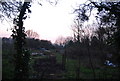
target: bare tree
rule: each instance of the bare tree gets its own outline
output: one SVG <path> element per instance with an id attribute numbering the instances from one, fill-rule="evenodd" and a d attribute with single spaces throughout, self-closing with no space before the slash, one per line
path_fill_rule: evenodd
<path id="1" fill-rule="evenodd" d="M 59 46 L 64 46 L 65 38 L 66 37 L 60 36 L 56 39 L 55 44 L 61 45 Z"/>
<path id="2" fill-rule="evenodd" d="M 25 32 L 28 38 L 32 38 L 39 39 L 39 34 L 38 33 L 33 31 L 34 30 L 28 30 Z"/>
<path id="3" fill-rule="evenodd" d="M 0 12 L 0 18 L 4 20 L 5 19 L 10 18 L 8 19 L 12 19 L 19 14 L 16 13 L 20 13 L 19 12 L 21 8 L 23 3 L 22 4 L 22 0 L 17 1 L 19 0 L 0 0 L 0 10 L 1 14 Z"/>
<path id="4" fill-rule="evenodd" d="M 24 0 L 0 0 L 0 16 L 1 20 L 7 20 L 8 21 L 9 19 L 12 20 L 13 22 L 13 20 L 18 14 L 19 13 L 24 2 Z M 59 0 L 46 0 L 46 2 L 48 2 L 52 5 L 57 5 L 57 4 Z M 25 2 L 35 2 L 35 1 L 40 5 L 42 6 L 41 2 L 42 4 L 42 0 L 25 0 Z M 28 11 L 32 12 L 29 10 L 28 10 Z M 8 19 L 6 18 L 10 18 Z"/>
<path id="5" fill-rule="evenodd" d="M 75 19 L 74 24 L 72 28 L 74 35 L 74 41 L 77 42 L 76 50 L 77 49 L 76 51 L 78 54 L 77 53 L 78 57 L 78 66 L 76 70 L 76 76 L 77 74 L 76 78 L 79 79 L 80 77 L 80 63 L 81 65 L 80 60 L 80 56 L 82 55 L 79 55 L 83 53 L 83 52 L 80 46 L 80 41 L 82 44 L 82 46 L 85 46 L 87 50 L 88 54 L 87 52 L 89 59 L 90 65 L 93 71 L 93 75 L 95 79 L 95 72 L 92 61 L 90 50 L 90 39 L 89 38 L 91 37 L 92 31 L 90 28 L 90 25 L 89 25 L 85 27 L 83 25 L 84 21 L 83 23 L 83 20 L 81 20 L 79 11 L 78 14 L 77 12 L 78 16 L 76 20 Z"/>
<path id="6" fill-rule="evenodd" d="M 90 49 L 91 41 L 90 43 L 91 31 L 89 30 L 90 26 L 89 24 L 87 27 L 88 28 L 86 32 L 84 33 L 87 33 L 85 37 L 87 38 L 85 38 L 87 42 L 86 43 L 86 47 L 88 51 L 89 62 L 92 70 L 93 72 L 93 76 L 95 80 L 96 77 L 95 70 L 93 65 L 91 51 L 90 53 Z"/>
<path id="7" fill-rule="evenodd" d="M 74 22 L 74 26 L 72 28 L 74 35 L 74 41 L 77 42 L 76 50 L 77 49 L 76 51 L 78 52 L 76 52 L 78 56 L 78 65 L 76 69 L 76 79 L 79 79 L 80 77 L 80 63 L 81 65 L 80 60 L 80 54 L 79 56 L 80 50 L 79 48 L 81 39 L 83 37 L 82 32 L 83 34 L 82 25 L 83 25 L 80 19 L 79 18 L 79 13 L 77 17 L 77 18 Z M 79 49 L 79 50 L 78 51 L 78 49 Z"/>
<path id="8" fill-rule="evenodd" d="M 74 19 L 74 26 L 73 24 L 72 28 L 74 35 L 74 41 L 76 41 L 80 42 L 82 37 L 83 37 L 83 31 L 84 33 L 82 26 L 83 26 L 82 22 L 79 18 L 79 14 L 78 17 L 75 21 Z"/>

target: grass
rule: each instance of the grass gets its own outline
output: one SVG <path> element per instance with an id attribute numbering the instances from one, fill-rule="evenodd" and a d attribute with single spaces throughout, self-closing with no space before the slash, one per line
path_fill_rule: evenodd
<path id="1" fill-rule="evenodd" d="M 65 79 L 75 79 L 76 77 L 76 68 L 78 65 L 78 61 L 74 59 L 67 58 L 66 66 L 64 67 L 66 67 L 66 71 L 61 74 L 59 74 L 65 77 Z M 95 68 L 96 77 L 97 79 L 101 78 L 99 79 L 105 78 L 105 76 L 109 79 L 113 78 L 114 79 L 118 77 L 116 76 L 118 71 L 118 68 L 108 67 L 106 67 L 106 70 L 97 68 L 96 70 Z M 6 58 L 4 58 L 2 59 L 3 65 L 2 64 L 3 68 L 3 72 L 2 70 L 3 74 L 3 77 L 6 78 L 10 79 L 13 78 L 14 68 L 13 64 L 9 62 L 11 61 L 10 60 L 9 56 L 5 55 Z M 83 79 L 93 79 L 93 72 L 91 68 L 87 67 L 81 65 L 80 68 L 80 78 Z M 41 56 L 37 55 L 39 56 L 33 56 L 29 57 L 31 58 L 29 63 L 30 65 L 30 73 L 29 71 L 30 75 L 30 78 L 33 78 L 31 77 L 37 74 L 34 70 L 32 66 L 33 65 L 35 60 L 41 58 L 49 58 L 46 56 Z M 60 63 L 61 65 L 62 61 L 62 55 L 63 54 L 55 53 L 57 61 L 57 63 Z M 106 74 L 103 74 L 104 71 L 106 71 Z"/>
<path id="2" fill-rule="evenodd" d="M 107 80 L 108 79 L 112 79 L 110 78 L 114 79 L 118 78 L 117 71 L 118 73 L 118 68 L 110 67 L 106 67 L 105 71 L 104 69 L 95 69 L 96 77 L 96 79 L 104 79 L 106 75 Z M 76 60 L 71 59 L 67 59 L 66 68 L 67 72 L 63 73 L 63 75 L 64 75 L 66 79 L 75 79 L 76 77 L 76 68 L 78 64 L 78 61 Z M 93 72 L 91 68 L 87 67 L 81 65 L 80 68 L 80 78 L 83 79 L 94 79 L 93 74 Z M 56 53 L 57 62 L 59 63 L 63 63 L 61 62 L 62 60 L 62 55 L 58 53 Z M 101 67 L 103 67 L 102 65 Z"/>
<path id="3" fill-rule="evenodd" d="M 13 72 L 14 74 L 14 65 L 8 61 L 10 60 L 8 59 L 2 59 L 2 73 L 3 79 L 12 79 L 14 76 Z"/>
<path id="4" fill-rule="evenodd" d="M 55 53 L 56 59 L 57 59 L 57 63 L 61 63 L 62 59 L 62 55 L 58 53 Z"/>

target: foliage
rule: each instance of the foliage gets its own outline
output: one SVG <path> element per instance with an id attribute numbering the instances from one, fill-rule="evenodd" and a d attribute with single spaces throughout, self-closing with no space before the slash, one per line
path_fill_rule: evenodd
<path id="1" fill-rule="evenodd" d="M 13 78 L 18 79 L 28 79 L 29 74 L 28 71 L 28 66 L 30 53 L 26 50 L 24 49 L 25 39 L 26 34 L 23 32 L 25 32 L 25 28 L 23 26 L 23 20 L 26 19 L 27 15 L 26 17 L 26 9 L 27 11 L 27 8 L 29 13 L 30 3 L 31 2 L 24 2 L 24 3 L 21 8 L 20 11 L 20 13 L 17 18 L 15 18 L 13 23 L 15 24 L 14 28 L 12 32 L 13 32 L 12 36 L 15 41 L 14 43 L 15 43 L 16 54 L 14 55 L 15 61 L 15 77 Z"/>

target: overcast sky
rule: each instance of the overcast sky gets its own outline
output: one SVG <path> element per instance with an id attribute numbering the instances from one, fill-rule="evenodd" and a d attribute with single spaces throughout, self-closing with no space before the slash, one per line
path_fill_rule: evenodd
<path id="1" fill-rule="evenodd" d="M 32 8 L 31 6 L 32 13 L 30 14 L 30 18 L 26 19 L 24 23 L 24 25 L 26 29 L 26 30 L 31 29 L 36 32 L 40 35 L 40 39 L 44 39 L 51 40 L 53 42 L 55 41 L 58 36 L 64 36 L 64 37 L 68 36 L 72 36 L 71 26 L 73 22 L 73 19 L 76 17 L 74 16 L 76 15 L 72 14 L 73 10 L 77 5 L 78 7 L 78 4 L 83 3 L 83 1 L 85 2 L 85 0 L 64 0 L 59 0 L 58 4 L 55 6 L 50 5 L 48 2 L 42 2 L 42 6 L 38 5 L 37 3 L 33 3 Z M 12 34 L 10 28 L 13 26 L 8 24 L 10 23 L 4 22 L 3 21 L 1 25 L 0 23 L 0 37 L 6 36 L 8 37 Z"/>

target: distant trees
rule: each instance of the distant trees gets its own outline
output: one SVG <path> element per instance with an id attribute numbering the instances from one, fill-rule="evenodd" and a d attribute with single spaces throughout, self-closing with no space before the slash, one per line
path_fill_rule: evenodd
<path id="1" fill-rule="evenodd" d="M 43 48 L 50 49 L 54 49 L 54 47 L 52 43 L 50 42 L 52 41 L 46 40 L 40 40 L 40 47 Z"/>
<path id="2" fill-rule="evenodd" d="M 65 44 L 69 43 L 69 41 L 73 40 L 73 37 L 69 36 L 66 37 L 60 36 L 56 39 L 55 44 L 56 44 L 60 46 L 63 46 L 64 48 Z"/>
<path id="3" fill-rule="evenodd" d="M 64 46 L 65 38 L 66 37 L 60 36 L 56 39 L 55 44 L 61 45 L 59 46 Z"/>
<path id="4" fill-rule="evenodd" d="M 31 38 L 30 39 L 26 39 L 26 43 L 25 47 L 29 49 L 37 49 L 37 50 L 41 48 L 52 49 L 54 49 L 55 48 L 51 42 L 52 41 L 46 40 L 42 40 Z"/>
<path id="5" fill-rule="evenodd" d="M 28 30 L 25 32 L 28 38 L 40 39 L 39 38 L 39 34 L 38 33 L 33 31 L 34 30 Z"/>

